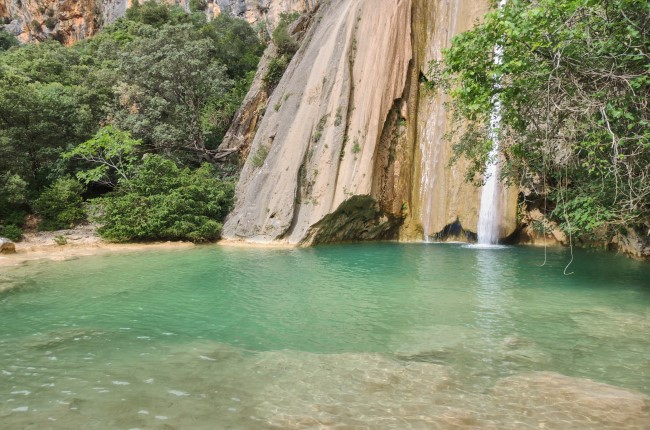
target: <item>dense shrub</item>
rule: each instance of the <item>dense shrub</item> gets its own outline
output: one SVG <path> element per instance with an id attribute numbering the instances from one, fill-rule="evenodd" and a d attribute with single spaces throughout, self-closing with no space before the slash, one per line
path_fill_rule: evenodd
<path id="1" fill-rule="evenodd" d="M 68 178 L 63 178 L 58 180 L 48 187 L 45 190 L 34 203 L 35 208 L 38 214 L 43 218 L 39 229 L 48 231 L 68 228 L 85 219 L 85 212 L 83 208 L 83 200 L 81 195 L 84 190 L 83 186 L 76 180 Z"/>
<path id="2" fill-rule="evenodd" d="M 20 45 L 17 38 L 12 34 L 0 28 L 0 52 L 7 50 L 12 47 Z"/>
<path id="3" fill-rule="evenodd" d="M 211 241 L 219 238 L 222 227 L 222 222 L 232 206 L 234 193 L 234 184 L 220 180 L 215 177 L 213 167 L 207 164 L 194 171 L 179 168 L 173 161 L 154 155 L 149 155 L 131 179 L 121 182 L 116 192 L 111 195 L 95 200 L 98 205 L 96 219 L 103 225 L 97 230 L 104 239 L 117 242 L 155 240 L 189 240 L 195 242 Z"/>
<path id="4" fill-rule="evenodd" d="M 286 54 L 291 57 L 299 49 L 299 45 L 293 36 L 290 34 L 289 29 L 290 25 L 299 17 L 298 13 L 289 14 L 285 13 L 282 14 L 279 22 L 272 35 L 272 40 L 277 49 L 279 54 L 282 55 Z"/>
<path id="5" fill-rule="evenodd" d="M 288 66 L 289 61 L 286 55 L 282 55 L 282 56 L 271 59 L 269 63 L 268 69 L 263 79 L 265 84 L 268 89 L 274 88 L 278 84 L 282 77 L 285 71 Z"/>
<path id="6" fill-rule="evenodd" d="M 8 224 L 0 226 L 0 237 L 5 237 L 14 242 L 22 240 L 22 230 L 19 226 L 12 224 Z"/>

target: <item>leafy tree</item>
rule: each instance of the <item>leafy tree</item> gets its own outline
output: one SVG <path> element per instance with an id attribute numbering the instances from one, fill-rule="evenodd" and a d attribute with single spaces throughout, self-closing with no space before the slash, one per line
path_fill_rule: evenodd
<path id="1" fill-rule="evenodd" d="M 74 93 L 72 89 L 57 83 L 44 84 L 31 82 L 28 78 L 0 69 L 0 171 L 12 171 L 18 174 L 28 183 L 31 190 L 39 191 L 48 183 L 50 175 L 55 174 L 59 157 L 68 143 L 78 141 L 85 131 Z"/>
<path id="2" fill-rule="evenodd" d="M 133 2 L 133 6 L 126 11 L 126 18 L 130 20 L 137 21 L 156 27 L 159 27 L 168 22 L 170 18 L 170 9 L 167 5 L 159 3 L 154 0 L 147 0 L 141 6 L 137 0 Z"/>
<path id="3" fill-rule="evenodd" d="M 100 129 L 93 138 L 82 143 L 63 155 L 65 159 L 76 158 L 97 166 L 89 170 L 82 170 L 77 173 L 77 178 L 87 184 L 95 182 L 113 187 L 117 186 L 118 180 L 128 180 L 137 159 L 136 152 L 142 141 L 132 139 L 130 133 L 121 131 L 110 124 Z"/>
<path id="4" fill-rule="evenodd" d="M 15 73 L 28 78 L 33 82 L 46 83 L 58 83 L 66 86 L 76 84 L 76 77 L 73 72 L 75 68 L 79 63 L 79 57 L 77 51 L 64 46 L 55 41 L 48 41 L 37 44 L 27 44 L 20 47 L 20 49 L 14 49 L 4 52 L 0 57 L 0 63 L 13 70 Z"/>
<path id="5" fill-rule="evenodd" d="M 259 60 L 264 48 L 253 28 L 244 20 L 230 16 L 226 14 L 221 14 L 209 23 L 210 24 L 201 31 L 212 40 L 215 55 L 227 68 L 227 74 L 232 79 L 240 79 L 252 71 L 256 71 Z"/>
<path id="6" fill-rule="evenodd" d="M 226 75 L 225 67 L 214 56 L 214 50 L 209 40 L 199 38 L 188 24 L 176 26 L 165 26 L 151 37 L 135 40 L 129 46 L 129 52 L 121 55 L 118 64 L 118 73 L 125 79 L 118 87 L 121 104 L 120 109 L 115 112 L 114 123 L 129 131 L 146 145 L 170 155 L 185 158 L 201 158 L 206 161 L 212 161 L 217 149 L 209 146 L 205 138 L 212 131 L 203 128 L 202 115 L 210 101 L 223 97 L 232 88 L 232 82 Z"/>
<path id="7" fill-rule="evenodd" d="M 20 239 L 22 235 L 22 227 L 25 214 L 25 207 L 27 203 L 27 184 L 19 175 L 10 171 L 6 171 L 0 175 L 0 236 L 5 237 L 15 241 Z"/>
<path id="8" fill-rule="evenodd" d="M 299 15 L 298 13 L 291 13 L 293 14 L 283 13 L 279 22 L 272 34 L 272 40 L 277 50 L 277 56 L 270 60 L 268 69 L 263 79 L 268 90 L 272 89 L 278 84 L 287 68 L 292 58 L 299 48 L 299 44 L 294 36 L 290 34 L 289 29 L 290 25 L 296 20 Z"/>
<path id="9" fill-rule="evenodd" d="M 604 2 L 589 0 L 554 1 L 550 0 L 509 0 L 502 8 L 488 13 L 481 25 L 456 37 L 446 53 L 440 79 L 434 82 L 449 87 L 456 119 L 462 122 L 455 137 L 457 154 L 473 161 L 469 177 L 482 173 L 491 146 L 489 124 L 494 104 L 497 98 L 502 102 L 502 116 L 498 131 L 502 144 L 500 158 L 504 180 L 519 181 L 540 198 L 545 197 L 552 201 L 549 210 L 555 218 L 563 222 L 566 230 L 576 233 L 605 236 L 620 226 L 646 223 L 650 225 L 648 218 L 650 203 L 650 75 L 650 3 L 644 0 L 616 0 Z M 495 45 L 503 48 L 503 63 L 493 60 Z"/>
<path id="10" fill-rule="evenodd" d="M 105 28 L 96 36 L 67 48 L 51 40 L 33 45 L 16 45 L 16 40 L 0 30 L 0 230 L 6 235 L 19 230 L 27 211 L 37 209 L 45 216 L 45 228 L 68 226 L 77 219 L 64 207 L 55 207 L 54 197 L 78 207 L 77 190 L 69 176 L 75 175 L 90 188 L 88 193 L 97 195 L 114 189 L 112 198 L 155 198 L 145 193 L 130 192 L 136 173 L 143 184 L 145 174 L 156 176 L 155 170 L 145 170 L 141 153 L 158 153 L 194 169 L 203 161 L 218 162 L 218 146 L 247 91 L 263 47 L 246 21 L 222 15 L 209 24 L 202 12 L 188 14 L 180 8 L 150 1 L 140 5 L 135 3 L 124 18 Z M 193 240 L 212 240 L 220 229 L 219 214 L 212 222 L 198 221 L 186 229 L 180 235 Z M 206 167 L 201 168 L 201 175 L 175 166 L 179 175 L 199 182 L 207 178 Z M 229 196 L 231 184 L 222 184 L 210 171 L 211 184 Z M 156 236 L 153 226 L 149 233 L 132 236 L 139 239 Z M 205 216 L 211 219 L 215 212 L 211 207 Z M 167 160 L 157 166 L 162 168 L 174 162 Z M 165 201 L 163 207 L 172 207 L 173 202 Z M 205 195 L 223 199 L 205 190 Z M 173 237 L 168 229 L 165 237 Z"/>
<path id="11" fill-rule="evenodd" d="M 20 45 L 16 37 L 0 27 L 0 52 L 5 51 L 15 46 Z"/>
<path id="12" fill-rule="evenodd" d="M 48 187 L 44 191 L 35 202 L 35 208 L 38 214 L 42 216 L 42 221 L 39 227 L 43 230 L 49 231 L 70 228 L 79 222 L 85 219 L 85 212 L 83 208 L 83 200 L 81 195 L 84 190 L 82 185 L 76 180 L 69 178 L 61 178 Z"/>
<path id="13" fill-rule="evenodd" d="M 290 59 L 300 47 L 294 36 L 289 33 L 289 28 L 294 21 L 299 17 L 299 13 L 282 13 L 277 26 L 272 33 L 272 40 L 278 51 L 278 55 L 287 55 Z"/>
<path id="14" fill-rule="evenodd" d="M 234 185 L 229 182 L 223 182 L 215 177 L 213 167 L 207 163 L 195 171 L 179 168 L 174 162 L 157 155 L 149 155 L 131 179 L 121 182 L 115 194 L 95 200 L 100 206 L 97 219 L 102 225 L 98 230 L 101 236 L 109 240 L 118 242 L 150 240 L 189 240 L 195 242 L 211 241 L 219 238 L 222 226 L 222 221 L 232 206 L 234 195 Z"/>

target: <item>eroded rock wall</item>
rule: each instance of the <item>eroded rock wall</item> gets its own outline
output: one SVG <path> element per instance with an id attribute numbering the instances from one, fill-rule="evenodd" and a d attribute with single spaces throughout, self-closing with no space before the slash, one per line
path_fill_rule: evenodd
<path id="1" fill-rule="evenodd" d="M 362 220 L 347 223 L 346 240 L 358 238 L 373 239 L 381 238 L 401 221 L 399 214 L 382 213 L 381 202 L 376 195 L 377 176 L 382 172 L 377 167 L 378 155 L 382 152 L 385 123 L 403 95 L 412 58 L 411 41 L 411 0 L 333 0 L 323 4 L 318 11 L 301 47 L 271 97 L 244 166 L 237 189 L 236 207 L 224 226 L 224 237 L 262 242 L 279 241 L 304 244 L 340 240 L 339 235 L 322 233 L 331 230 L 331 225 L 341 223 L 341 218 L 327 215 L 348 213 L 345 202 L 351 199 L 364 206 L 362 212 L 370 214 Z"/>
<path id="2" fill-rule="evenodd" d="M 239 132 L 237 143 L 250 150 L 237 190 L 237 204 L 224 229 L 225 237 L 259 242 L 278 241 L 306 244 L 345 240 L 395 238 L 406 240 L 439 239 L 471 239 L 477 228 L 481 189 L 465 181 L 465 164 L 462 160 L 451 168 L 452 144 L 445 137 L 452 124 L 444 106 L 445 94 L 427 92 L 424 83 L 431 60 L 438 60 L 454 35 L 470 28 L 488 9 L 488 2 L 409 0 L 340 0 L 323 3 L 298 53 L 266 106 L 265 114 L 257 134 Z M 502 206 L 506 208 L 501 229 L 502 238 L 511 235 L 515 229 L 517 189 L 504 190 Z M 249 114 L 261 111 L 258 105 L 247 108 Z M 257 92 L 249 94 L 250 100 L 260 100 Z M 351 217 L 353 206 L 363 216 Z"/>
<path id="3" fill-rule="evenodd" d="M 52 38 L 68 44 L 96 33 L 104 21 L 104 9 L 110 10 L 122 16 L 126 9 L 125 4 L 126 0 L 116 0 L 104 3 L 100 0 L 68 0 L 64 1 L 52 0 L 1 0 L 0 15 L 4 22 L 4 28 L 15 35 L 24 43 L 41 41 Z"/>
<path id="4" fill-rule="evenodd" d="M 66 44 L 70 44 L 94 34 L 104 25 L 111 23 L 125 14 L 127 9 L 132 6 L 133 0 L 0 0 L 0 17 L 4 21 L 5 29 L 16 35 L 23 42 L 36 42 L 54 38 Z M 289 12 L 307 12 L 317 7 L 320 0 L 206 0 L 204 12 L 209 20 L 222 13 L 226 13 L 246 19 L 251 25 L 258 26 L 260 31 L 270 32 L 277 23 L 282 13 Z M 160 0 L 167 3 L 179 5 L 189 12 L 191 0 Z"/>
<path id="5" fill-rule="evenodd" d="M 451 168 L 452 144 L 444 137 L 452 125 L 444 106 L 445 94 L 427 92 L 424 83 L 430 62 L 441 58 L 442 49 L 448 46 L 453 36 L 471 27 L 488 9 L 488 2 L 410 0 L 340 0 L 323 3 L 306 37 L 302 47 L 266 106 L 265 115 L 256 134 L 239 133 L 239 143 L 250 150 L 237 190 L 237 204 L 224 229 L 225 237 L 259 242 L 276 241 L 306 244 L 345 240 L 395 238 L 403 240 L 438 239 L 471 239 L 477 228 L 481 189 L 465 181 L 465 164 L 462 160 Z M 516 189 L 504 190 L 502 206 L 506 208 L 501 229 L 501 237 L 511 236 L 516 226 Z M 349 214 L 354 206 L 363 216 L 354 218 Z M 259 105 L 252 105 L 248 113 L 260 112 Z"/>

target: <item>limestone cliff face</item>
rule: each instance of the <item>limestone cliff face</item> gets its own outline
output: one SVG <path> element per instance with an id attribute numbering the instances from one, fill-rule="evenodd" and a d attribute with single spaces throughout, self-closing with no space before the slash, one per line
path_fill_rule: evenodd
<path id="1" fill-rule="evenodd" d="M 99 0 L 85 0 L 69 1 L 47 0 L 0 0 L 0 15 L 4 20 L 6 30 L 14 34 L 23 42 L 37 42 L 52 38 L 68 44 L 81 39 L 98 31 L 103 21 L 103 3 Z M 116 0 L 114 7 L 125 4 L 126 0 Z M 120 16 L 124 14 L 126 7 L 122 7 Z"/>
<path id="2" fill-rule="evenodd" d="M 334 0 L 322 4 L 301 48 L 268 103 L 257 133 L 240 134 L 238 144 L 251 148 L 238 185 L 236 205 L 224 228 L 225 237 L 259 242 L 276 241 L 303 244 L 362 239 L 399 238 L 403 240 L 441 239 L 476 232 L 481 190 L 465 182 L 463 162 L 450 169 L 451 144 L 443 138 L 451 125 L 444 107 L 444 94 L 426 94 L 421 78 L 426 75 L 430 60 L 438 59 L 454 35 L 469 28 L 487 9 L 487 2 L 412 0 Z M 505 190 L 503 196 L 506 212 L 501 229 L 502 238 L 510 235 L 516 227 L 516 190 Z M 259 111 L 259 106 L 247 108 L 250 112 Z"/>
<path id="3" fill-rule="evenodd" d="M 263 119 L 256 134 L 238 184 L 236 207 L 224 227 L 225 236 L 260 241 L 284 240 L 290 243 L 325 242 L 333 233 L 325 235 L 320 231 L 346 231 L 345 237 L 354 238 L 372 229 L 379 236 L 393 227 L 391 217 L 381 214 L 374 200 L 361 197 L 372 195 L 376 169 L 375 164 L 386 120 L 393 105 L 402 95 L 412 54 L 410 28 L 411 4 L 410 0 L 386 0 L 378 7 L 376 0 L 335 0 L 322 4 L 302 45 L 270 99 Z M 337 212 L 342 216 L 327 217 Z"/>
<path id="4" fill-rule="evenodd" d="M 23 42 L 36 42 L 52 38 L 56 39 L 66 44 L 70 44 L 96 33 L 103 25 L 111 23 L 124 15 L 128 7 L 132 5 L 133 0 L 0 0 L 0 18 L 4 19 L 5 29 L 13 33 Z M 260 25 L 260 30 L 269 31 L 278 21 L 281 14 L 287 12 L 304 12 L 313 10 L 321 0 L 207 0 L 204 12 L 210 20 L 221 13 L 226 13 L 244 18 L 253 25 Z M 189 0 L 160 0 L 170 4 L 176 4 L 189 11 Z"/>

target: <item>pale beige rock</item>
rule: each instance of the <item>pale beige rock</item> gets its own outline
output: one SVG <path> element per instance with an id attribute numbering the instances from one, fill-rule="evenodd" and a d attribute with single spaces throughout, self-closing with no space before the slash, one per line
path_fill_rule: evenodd
<path id="1" fill-rule="evenodd" d="M 379 8 L 375 0 L 334 0 L 321 7 L 303 45 L 294 58 L 270 100 L 264 117 L 254 140 L 237 188 L 236 206 L 224 227 L 224 237 L 263 242 L 278 240 L 294 243 L 303 242 L 309 235 L 309 229 L 351 197 L 372 195 L 375 162 L 386 118 L 396 99 L 400 98 L 404 90 L 411 53 L 410 14 L 411 2 L 406 0 L 384 0 Z"/>
<path id="2" fill-rule="evenodd" d="M 14 243 L 8 239 L 0 237 L 0 254 L 12 254 L 16 252 Z"/>
<path id="3" fill-rule="evenodd" d="M 634 227 L 628 228 L 623 232 L 618 232 L 612 240 L 610 246 L 627 256 L 642 260 L 650 260 L 650 225 L 645 225 L 644 227 L 632 228 Z"/>
<path id="4" fill-rule="evenodd" d="M 469 28 L 488 8 L 487 2 L 447 2 L 415 0 L 407 6 L 404 1 L 382 0 L 379 8 L 377 2 L 339 1 L 323 4 L 303 46 L 268 104 L 238 187 L 236 208 L 223 229 L 226 237 L 261 242 L 276 240 L 306 244 L 331 241 L 398 237 L 403 240 L 422 240 L 424 236 L 440 238 L 451 235 L 466 241 L 477 228 L 481 189 L 464 181 L 466 163 L 461 160 L 454 168 L 449 168 L 453 144 L 443 138 L 450 129 L 450 118 L 444 107 L 445 95 L 427 93 L 419 77 L 427 74 L 430 61 L 440 59 L 443 48 L 448 46 L 453 36 Z M 501 205 L 504 209 L 500 236 L 507 237 L 515 231 L 517 189 L 503 191 Z M 243 141 L 243 148 L 250 146 L 251 121 L 245 120 L 244 133 L 235 129 L 238 140 L 226 143 L 230 148 Z M 352 197 L 361 198 L 355 203 L 365 215 L 360 218 L 350 217 L 350 206 L 340 205 Z M 254 105 L 247 108 L 245 118 L 260 110 Z M 248 98 L 260 100 L 259 91 L 254 91 Z M 398 235 L 395 228 L 404 223 Z"/>

